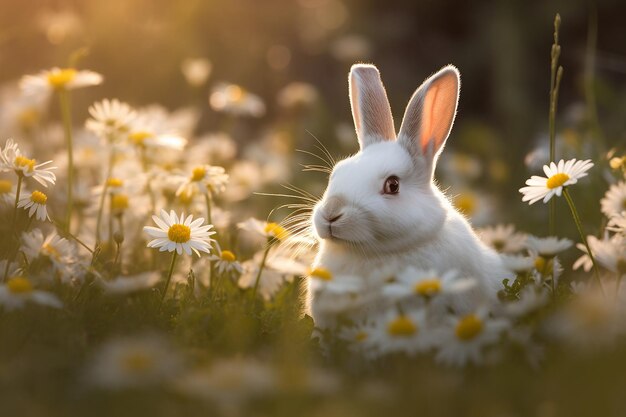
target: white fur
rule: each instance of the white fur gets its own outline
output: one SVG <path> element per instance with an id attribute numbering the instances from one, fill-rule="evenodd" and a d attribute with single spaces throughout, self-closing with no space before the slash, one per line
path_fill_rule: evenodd
<path id="1" fill-rule="evenodd" d="M 359 139 L 362 148 L 360 152 L 338 163 L 333 169 L 326 192 L 313 211 L 312 219 L 313 229 L 320 241 L 319 250 L 314 265 L 327 268 L 336 276 L 346 275 L 371 277 L 374 270 L 386 270 L 392 274 L 410 266 L 423 269 L 447 270 L 455 269 L 464 277 L 472 277 L 478 280 L 481 297 L 494 298 L 503 278 L 509 275 L 496 252 L 484 245 L 475 234 L 464 216 L 456 211 L 432 180 L 437 157 L 442 148 L 454 118 L 453 114 L 444 123 L 450 125 L 435 125 L 434 129 L 444 132 L 445 138 L 436 138 L 426 146 L 400 132 L 398 140 L 385 138 L 383 134 L 376 136 L 376 131 L 367 131 L 368 137 Z M 410 113 L 423 110 L 415 99 L 423 100 L 431 84 L 441 80 L 442 70 L 423 84 L 409 104 L 403 125 L 413 117 L 425 117 Z M 309 311 L 320 328 L 332 323 L 332 317 L 325 317 L 316 307 L 316 297 L 309 290 Z M 395 195 L 383 194 L 383 187 L 386 179 L 393 174 L 400 178 L 400 192 Z M 353 104 L 355 120 L 364 114 L 373 115 L 372 111 L 362 111 Z M 377 72 L 374 66 L 353 68 L 352 72 L 364 70 Z M 443 83 L 441 88 L 450 88 L 450 69 Z M 445 99 L 454 101 L 454 111 L 458 97 L 458 83 L 456 97 L 450 94 Z M 352 89 L 360 87 L 353 81 L 363 77 L 351 77 Z M 375 305 L 384 300 L 375 297 L 369 301 Z M 379 95 L 374 101 L 378 109 L 382 99 Z M 383 123 L 370 123 L 370 126 L 389 126 Z M 380 117 L 391 117 L 384 112 Z M 340 216 L 337 220 L 330 222 L 335 216 Z M 367 106 L 365 101 L 358 105 Z M 409 130 L 415 132 L 415 125 Z"/>

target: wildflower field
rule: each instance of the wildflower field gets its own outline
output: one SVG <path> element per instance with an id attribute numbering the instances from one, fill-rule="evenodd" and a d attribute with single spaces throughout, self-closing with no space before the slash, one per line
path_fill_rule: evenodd
<path id="1" fill-rule="evenodd" d="M 88 2 L 30 0 L 3 6 L 0 29 L 0 332 L 0 416 L 417 416 L 623 416 L 626 412 L 626 146 L 626 54 L 621 17 L 626 10 L 619 2 L 607 0 L 590 7 L 559 1 L 549 6 L 480 1 L 470 8 L 397 0 L 384 4 L 346 0 L 156 2 L 147 0 Z"/>

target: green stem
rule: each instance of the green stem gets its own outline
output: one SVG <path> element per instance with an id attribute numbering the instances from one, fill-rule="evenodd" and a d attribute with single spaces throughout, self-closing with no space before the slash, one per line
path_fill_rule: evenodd
<path id="1" fill-rule="evenodd" d="M 63 237 L 68 237 L 74 240 L 82 246 L 89 252 L 93 255 L 95 251 L 98 246 L 96 246 L 93 250 L 89 247 L 81 240 L 76 236 L 69 232 L 63 232 Z M 62 230 L 62 228 L 60 222 L 56 221 L 53 218 L 51 221 L 57 228 Z"/>
<path id="2" fill-rule="evenodd" d="M 203 196 L 205 196 L 205 200 L 207 212 L 207 224 L 212 224 L 211 221 L 211 197 L 209 192 L 208 192 Z M 210 290 L 214 287 L 214 283 L 213 282 L 215 278 L 214 275 L 214 265 L 213 261 L 209 260 L 209 272 L 210 276 L 209 285 L 209 290 Z"/>
<path id="3" fill-rule="evenodd" d="M 594 6 L 589 14 L 588 30 L 585 60 L 585 64 L 583 76 L 584 86 L 584 95 L 587 106 L 587 111 L 590 128 L 601 148 L 604 148 L 605 142 L 605 137 L 599 122 L 596 102 L 594 81 L 595 79 L 595 66 L 597 43 L 598 21 L 596 8 Z"/>
<path id="4" fill-rule="evenodd" d="M 102 193 L 100 197 L 96 226 L 96 245 L 100 243 L 101 239 L 101 233 L 100 229 L 104 208 L 104 204 L 106 196 L 108 189 L 108 181 L 111 177 L 114 158 L 114 148 L 111 146 L 110 154 L 107 171 L 105 179 L 103 186 Z"/>
<path id="5" fill-rule="evenodd" d="M 267 246 L 265 250 L 256 276 L 252 294 L 253 299 L 256 299 L 256 297 L 260 280 L 268 255 L 269 252 L 272 246 L 271 242 L 268 242 Z"/>
<path id="6" fill-rule="evenodd" d="M 113 209 L 113 199 L 111 195 L 109 198 L 109 208 L 108 229 L 108 242 L 113 242 L 113 222 L 114 218 Z"/>
<path id="7" fill-rule="evenodd" d="M 576 208 L 567 188 L 563 187 L 563 194 L 568 204 L 581 239 L 584 244 L 588 254 L 592 262 L 594 273 L 595 278 L 604 296 L 604 291 L 602 283 L 600 279 L 597 265 L 595 259 L 591 250 L 588 244 L 586 237 L 583 232 L 581 222 Z"/>
<path id="8" fill-rule="evenodd" d="M 163 292 L 161 300 L 161 304 L 162 303 L 167 293 L 171 279 L 175 265 L 175 263 L 177 258 L 177 254 L 176 250 L 174 250 L 168 274 Z"/>
<path id="9" fill-rule="evenodd" d="M 212 219 L 211 200 L 211 196 L 209 192 L 208 191 L 205 195 L 205 199 L 207 211 L 207 224 L 212 224 Z"/>
<path id="10" fill-rule="evenodd" d="M 22 185 L 23 179 L 23 175 L 22 173 L 18 173 L 18 181 L 17 185 L 16 196 L 14 206 L 14 210 L 12 220 L 12 235 L 16 237 L 16 228 L 18 209 L 19 200 L 21 192 Z"/>
<path id="11" fill-rule="evenodd" d="M 71 120 L 71 116 L 69 94 L 67 90 L 63 89 L 59 91 L 59 100 L 62 116 L 66 139 L 68 156 L 67 191 L 67 204 L 65 224 L 65 231 L 70 233 L 71 229 L 70 225 L 72 216 L 73 204 L 74 166 L 73 161 L 73 146 Z"/>
<path id="12" fill-rule="evenodd" d="M 120 237 L 114 238 L 115 242 L 117 246 L 116 249 L 116 253 L 114 263 L 116 266 L 119 262 L 120 267 L 122 262 L 121 257 L 121 252 L 124 239 L 123 218 L 123 214 L 117 214 L 116 218 L 118 222 L 118 232 L 117 232 Z"/>

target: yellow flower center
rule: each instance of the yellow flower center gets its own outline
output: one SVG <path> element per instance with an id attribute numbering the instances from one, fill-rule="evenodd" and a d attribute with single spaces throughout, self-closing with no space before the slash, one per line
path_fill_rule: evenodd
<path id="1" fill-rule="evenodd" d="M 475 196 L 471 194 L 465 193 L 457 195 L 454 199 L 454 206 L 463 214 L 470 217 L 474 214 L 476 210 L 477 202 Z"/>
<path id="2" fill-rule="evenodd" d="M 287 230 L 278 224 L 273 222 L 267 224 L 264 229 L 265 233 L 279 240 L 283 240 L 287 238 L 289 234 Z"/>
<path id="3" fill-rule="evenodd" d="M 206 170 L 205 168 L 200 166 L 193 169 L 191 179 L 191 181 L 198 182 L 202 180 L 204 178 L 206 174 Z"/>
<path id="4" fill-rule="evenodd" d="M 47 203 L 47 196 L 43 193 L 39 191 L 33 191 L 31 195 L 31 201 L 37 204 L 44 205 Z"/>
<path id="5" fill-rule="evenodd" d="M 322 267 L 318 267 L 309 271 L 309 276 L 326 281 L 330 281 L 333 279 L 332 274 L 328 269 Z"/>
<path id="6" fill-rule="evenodd" d="M 355 341 L 360 342 L 367 340 L 368 336 L 368 334 L 367 333 L 363 331 L 359 331 L 355 336 Z"/>
<path id="7" fill-rule="evenodd" d="M 0 180 L 0 194 L 4 194 L 8 193 L 12 191 L 12 182 L 8 180 Z"/>
<path id="8" fill-rule="evenodd" d="M 227 88 L 226 94 L 229 99 L 233 102 L 238 103 L 242 101 L 245 95 L 245 94 L 244 90 L 240 87 L 235 85 L 232 85 Z"/>
<path id="9" fill-rule="evenodd" d="M 414 335 L 418 330 L 417 325 L 407 317 L 402 315 L 397 318 L 389 323 L 387 329 L 388 333 L 393 336 L 406 337 Z"/>
<path id="10" fill-rule="evenodd" d="M 51 258 L 58 259 L 60 259 L 61 255 L 59 251 L 53 246 L 47 243 L 42 246 L 42 253 L 46 255 Z"/>
<path id="11" fill-rule="evenodd" d="M 560 187 L 567 181 L 571 178 L 567 174 L 563 173 L 557 173 L 548 179 L 546 184 L 547 188 L 552 189 Z"/>
<path id="12" fill-rule="evenodd" d="M 195 195 L 196 195 L 195 188 L 191 187 L 187 187 L 179 194 L 178 198 L 181 204 L 186 205 L 188 205 L 192 203 Z"/>
<path id="13" fill-rule="evenodd" d="M 236 259 L 236 257 L 234 253 L 228 250 L 223 250 L 220 255 L 220 258 L 225 261 L 228 262 L 234 262 Z"/>
<path id="14" fill-rule="evenodd" d="M 108 187 L 121 187 L 123 186 L 123 182 L 121 179 L 117 178 L 109 178 L 106 183 Z"/>
<path id="15" fill-rule="evenodd" d="M 419 295 L 426 297 L 430 297 L 440 292 L 442 287 L 440 279 L 436 278 L 432 278 L 430 279 L 426 279 L 419 282 L 415 284 L 414 288 L 414 292 Z"/>
<path id="16" fill-rule="evenodd" d="M 609 162 L 611 168 L 615 170 L 620 169 L 618 168 L 626 169 L 626 156 L 622 156 L 624 157 L 613 157 Z"/>
<path id="17" fill-rule="evenodd" d="M 473 339 L 481 333 L 483 329 L 483 323 L 475 314 L 471 314 L 461 318 L 457 324 L 455 329 L 455 333 L 457 338 L 463 341 L 468 341 Z"/>
<path id="18" fill-rule="evenodd" d="M 129 200 L 127 195 L 125 194 L 115 194 L 111 196 L 111 208 L 115 211 L 122 211 L 128 208 L 129 204 Z"/>
<path id="19" fill-rule="evenodd" d="M 65 69 L 57 70 L 48 74 L 48 81 L 51 86 L 57 89 L 65 88 L 68 83 L 72 81 L 76 77 L 77 73 L 76 69 L 69 68 Z"/>
<path id="20" fill-rule="evenodd" d="M 539 271 L 543 271 L 546 265 L 546 259 L 540 256 L 539 256 L 535 259 L 534 264 L 535 268 Z"/>
<path id="21" fill-rule="evenodd" d="M 40 118 L 40 114 L 38 110 L 33 108 L 23 110 L 19 115 L 18 118 L 20 125 L 24 128 L 28 128 L 34 125 L 38 122 Z"/>
<path id="22" fill-rule="evenodd" d="M 33 286 L 31 282 L 27 278 L 21 277 L 14 277 L 9 279 L 6 285 L 10 292 L 14 294 L 25 294 L 29 293 L 33 291 Z"/>
<path id="23" fill-rule="evenodd" d="M 191 230 L 188 226 L 181 224 L 174 224 L 169 228 L 168 233 L 168 240 L 178 243 L 184 243 L 189 241 L 191 237 Z"/>
<path id="24" fill-rule="evenodd" d="M 144 352 L 130 352 L 123 357 L 122 361 L 122 365 L 125 370 L 134 373 L 139 373 L 146 372 L 154 366 L 155 362 L 154 358 L 150 355 Z"/>
<path id="25" fill-rule="evenodd" d="M 27 168 L 28 173 L 29 172 L 33 172 L 36 161 L 35 159 L 30 159 L 20 155 L 15 158 L 14 163 L 16 167 L 21 168 Z"/>
<path id="26" fill-rule="evenodd" d="M 136 131 L 131 133 L 130 132 L 129 138 L 134 145 L 139 146 L 143 146 L 146 139 L 154 137 L 153 133 L 145 131 Z"/>
<path id="27" fill-rule="evenodd" d="M 544 275 L 553 268 L 553 264 L 551 259 L 543 257 L 544 256 L 539 256 L 535 259 L 534 264 L 534 266 L 537 271 Z"/>

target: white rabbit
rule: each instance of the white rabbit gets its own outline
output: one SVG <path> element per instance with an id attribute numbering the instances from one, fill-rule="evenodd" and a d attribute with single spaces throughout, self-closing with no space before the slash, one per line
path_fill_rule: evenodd
<path id="1" fill-rule="evenodd" d="M 319 250 L 313 266 L 326 268 L 335 275 L 371 277 L 373 272 L 382 268 L 398 271 L 409 266 L 424 269 L 430 268 L 441 271 L 458 270 L 460 276 L 475 278 L 478 282 L 478 293 L 489 299 L 495 297 L 503 279 L 511 275 L 503 266 L 498 254 L 480 241 L 463 215 L 458 212 L 439 189 L 433 179 L 436 163 L 452 127 L 457 109 L 460 85 L 459 71 L 453 66 L 446 66 L 426 80 L 415 92 L 409 102 L 397 137 L 389 104 L 377 67 L 358 63 L 352 67 L 349 76 L 349 95 L 360 148 L 358 153 L 337 163 L 330 176 L 328 187 L 312 213 L 313 232 L 319 239 Z M 320 328 L 330 323 L 316 307 L 316 297 L 310 282 L 308 298 L 309 311 Z"/>

